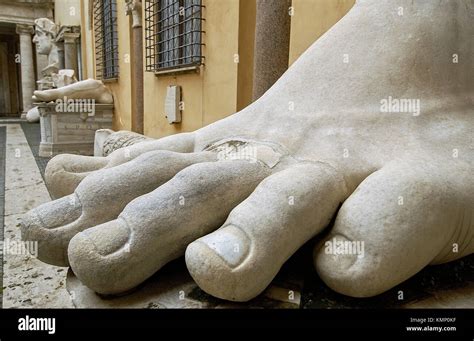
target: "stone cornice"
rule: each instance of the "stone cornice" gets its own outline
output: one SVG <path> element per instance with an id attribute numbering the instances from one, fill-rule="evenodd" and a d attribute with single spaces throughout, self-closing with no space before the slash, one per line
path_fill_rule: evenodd
<path id="1" fill-rule="evenodd" d="M 63 35 L 63 39 L 66 44 L 68 43 L 75 44 L 77 39 L 80 37 L 80 33 L 66 32 Z"/>
<path id="2" fill-rule="evenodd" d="M 63 41 L 67 43 L 72 41 L 66 41 L 66 39 L 75 39 L 79 37 L 80 35 L 80 26 L 68 26 L 64 25 L 66 26 L 61 26 L 57 35 L 55 39 L 56 42 L 61 42 Z M 77 35 L 77 36 L 74 35 L 78 34 Z"/>
<path id="3" fill-rule="evenodd" d="M 37 0 L 9 1 L 0 1 L 0 22 L 20 24 L 34 25 L 34 20 L 40 17 L 45 17 L 52 18 L 54 5 L 54 2 L 49 0 Z"/>
<path id="4" fill-rule="evenodd" d="M 21 35 L 25 34 L 32 35 L 34 32 L 34 27 L 33 25 L 25 24 L 17 24 L 16 27 L 16 33 Z"/>

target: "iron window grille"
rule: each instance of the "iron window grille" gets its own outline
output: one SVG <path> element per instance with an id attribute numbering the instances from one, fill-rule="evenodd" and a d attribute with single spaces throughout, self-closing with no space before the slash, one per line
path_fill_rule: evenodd
<path id="1" fill-rule="evenodd" d="M 94 26 L 95 47 L 96 57 L 96 76 L 98 79 L 105 80 L 116 79 L 119 75 L 118 39 L 117 28 L 117 9 L 116 0 L 94 0 L 93 4 Z"/>
<path id="2" fill-rule="evenodd" d="M 145 30 L 146 52 L 146 71 L 157 72 L 168 70 L 196 67 L 203 64 L 204 58 L 202 54 L 202 29 L 203 23 L 202 10 L 204 7 L 201 0 L 145 0 Z"/>

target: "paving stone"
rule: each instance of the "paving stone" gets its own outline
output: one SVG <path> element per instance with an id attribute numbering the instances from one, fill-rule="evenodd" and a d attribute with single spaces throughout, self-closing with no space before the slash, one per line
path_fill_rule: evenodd
<path id="1" fill-rule="evenodd" d="M 73 307 L 71 299 L 65 288 L 65 270 L 58 272 L 58 268 L 41 262 L 32 255 L 27 252 L 26 244 L 21 243 L 19 222 L 23 213 L 34 207 L 50 200 L 49 196 L 33 156 L 29 148 L 22 130 L 18 124 L 10 124 L 6 126 L 7 132 L 7 149 L 11 152 L 6 154 L 6 166 L 5 179 L 8 189 L 4 191 L 5 199 L 4 226 L 4 245 L 23 245 L 23 248 L 13 248 L 3 252 L 4 270 L 2 287 L 3 293 L 2 301 L 4 308 L 69 308 Z M 19 148 L 21 152 L 21 157 L 15 157 L 14 148 Z M 19 185 L 26 174 L 30 175 L 23 186 Z"/>

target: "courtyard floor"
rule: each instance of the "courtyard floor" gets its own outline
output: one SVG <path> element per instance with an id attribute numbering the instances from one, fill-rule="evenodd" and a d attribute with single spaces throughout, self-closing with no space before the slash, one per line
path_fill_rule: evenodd
<path id="1" fill-rule="evenodd" d="M 333 292 L 319 279 L 312 265 L 312 247 L 314 240 L 307 243 L 286 263 L 276 278 L 265 292 L 253 300 L 244 304 L 231 303 L 214 298 L 201 291 L 188 274 L 182 258 L 170 263 L 132 292 L 118 297 L 101 297 L 82 285 L 69 269 L 45 264 L 20 249 L 20 232 L 19 223 L 22 215 L 29 210 L 51 200 L 43 179 L 44 171 L 49 158 L 38 157 L 40 137 L 39 124 L 32 124 L 17 120 L 0 119 L 0 239 L 5 247 L 0 254 L 0 302 L 3 308 L 105 308 L 109 307 L 152 308 L 210 308 L 214 307 L 265 308 L 399 308 L 407 307 L 420 308 L 474 308 L 474 255 L 443 265 L 428 267 L 409 280 L 381 295 L 367 299 L 353 299 Z"/>

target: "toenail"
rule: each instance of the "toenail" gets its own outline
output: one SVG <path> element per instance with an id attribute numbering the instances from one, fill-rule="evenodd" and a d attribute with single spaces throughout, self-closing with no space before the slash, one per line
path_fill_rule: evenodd
<path id="1" fill-rule="evenodd" d="M 95 246 L 96 252 L 103 256 L 109 255 L 127 246 L 128 244 L 130 232 L 126 225 L 119 221 L 115 220 L 115 221 L 108 222 L 87 230 L 80 233 L 81 237 L 88 242 Z"/>
<path id="2" fill-rule="evenodd" d="M 248 255 L 250 248 L 250 239 L 241 229 L 232 225 L 228 225 L 218 230 L 213 233 L 201 238 L 199 241 L 204 243 L 211 249 L 233 269 L 242 263 Z"/>
<path id="3" fill-rule="evenodd" d="M 325 258 L 337 264 L 339 268 L 343 269 L 347 269 L 353 265 L 358 259 L 364 257 L 365 248 L 363 241 L 353 241 L 340 234 L 332 235 L 332 238 L 327 240 L 322 247 L 322 252 Z"/>

